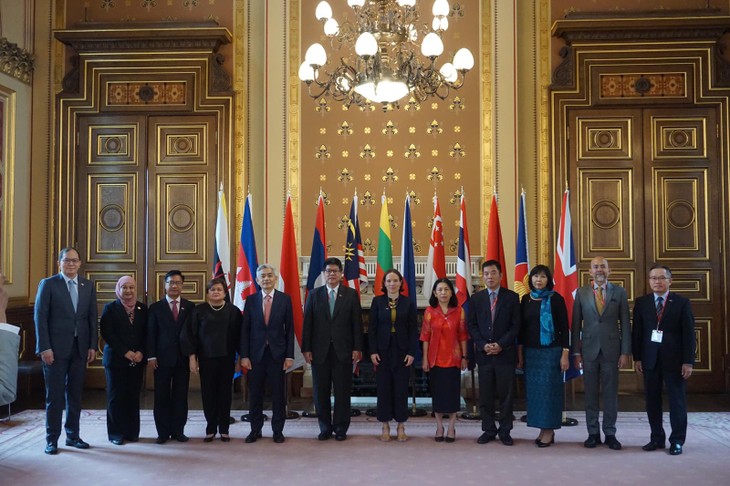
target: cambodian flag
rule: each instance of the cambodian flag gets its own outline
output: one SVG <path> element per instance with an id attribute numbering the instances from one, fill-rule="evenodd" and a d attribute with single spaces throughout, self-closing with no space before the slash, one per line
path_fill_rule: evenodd
<path id="1" fill-rule="evenodd" d="M 256 282 L 256 270 L 258 266 L 256 245 L 251 213 L 252 197 L 250 193 L 247 196 L 245 205 L 240 238 L 238 245 L 237 260 L 236 279 L 234 297 L 234 304 L 243 312 L 247 298 L 257 292 L 259 288 Z"/>

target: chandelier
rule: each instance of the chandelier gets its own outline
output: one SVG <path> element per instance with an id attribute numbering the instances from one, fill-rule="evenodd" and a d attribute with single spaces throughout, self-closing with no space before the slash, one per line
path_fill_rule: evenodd
<path id="1" fill-rule="evenodd" d="M 363 106 L 371 102 L 382 103 L 384 110 L 390 103 L 398 107 L 398 100 L 410 95 L 420 102 L 434 96 L 444 100 L 451 90 L 457 90 L 463 86 L 465 75 L 474 65 L 473 54 L 466 48 L 461 48 L 454 54 L 453 59 L 437 68 L 437 60 L 445 50 L 441 35 L 448 29 L 449 4 L 447 0 L 435 0 L 432 9 L 433 19 L 430 26 L 422 22 L 416 0 L 346 0 L 353 11 L 353 20 L 347 19 L 340 25 L 333 16 L 332 8 L 327 1 L 322 1 L 316 6 L 315 16 L 323 25 L 324 34 L 328 38 L 333 51 L 347 50 L 347 55 L 328 65 L 326 49 L 317 42 L 308 48 L 299 70 L 299 78 L 307 84 L 309 96 L 316 100 L 325 95 L 348 106 L 352 104 Z M 333 64 L 331 72 L 325 68 Z"/>

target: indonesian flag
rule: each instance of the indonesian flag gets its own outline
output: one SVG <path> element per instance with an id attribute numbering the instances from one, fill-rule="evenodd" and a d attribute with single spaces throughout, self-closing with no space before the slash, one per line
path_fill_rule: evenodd
<path id="1" fill-rule="evenodd" d="M 215 234 L 215 240 L 213 260 L 213 278 L 221 277 L 225 279 L 226 285 L 226 299 L 230 302 L 230 250 L 228 224 L 228 220 L 224 190 L 222 182 L 218 194 L 218 207 Z"/>
<path id="2" fill-rule="evenodd" d="M 303 320 L 303 312 L 300 279 L 299 274 L 299 264 L 291 201 L 291 196 L 287 196 L 280 264 L 280 276 L 278 284 L 278 290 L 286 294 L 291 298 L 293 313 L 294 332 L 296 337 L 295 350 L 295 361 L 293 366 L 289 368 L 289 371 L 299 368 L 305 363 L 301 351 Z"/>
<path id="3" fill-rule="evenodd" d="M 316 217 L 310 261 L 306 288 L 308 292 L 315 288 L 325 285 L 326 282 L 324 270 L 324 262 L 326 258 L 326 241 L 325 230 L 324 199 L 322 193 L 320 192 Z"/>
<path id="4" fill-rule="evenodd" d="M 507 288 L 507 275 L 504 250 L 498 211 L 497 196 L 498 195 L 494 194 L 491 202 L 490 213 L 486 246 L 485 261 L 491 260 L 495 260 L 499 262 L 502 269 L 502 275 L 501 286 Z"/>
<path id="5" fill-rule="evenodd" d="M 529 259 L 527 233 L 526 218 L 525 192 L 523 190 L 520 197 L 517 232 L 515 273 L 514 282 L 514 290 L 519 294 L 520 298 L 529 293 Z"/>
<path id="6" fill-rule="evenodd" d="M 257 257 L 256 245 L 251 213 L 252 199 L 252 195 L 248 193 L 245 204 L 240 239 L 238 243 L 236 279 L 234 297 L 234 304 L 243 312 L 245 305 L 246 299 L 258 291 L 258 285 L 256 282 L 255 273 L 258 266 Z"/>
<path id="7" fill-rule="evenodd" d="M 569 327 L 572 325 L 572 314 L 575 294 L 578 288 L 578 276 L 575 261 L 574 249 L 572 233 L 572 223 L 569 205 L 569 191 L 567 188 L 563 195 L 560 222 L 556 246 L 554 280 L 554 290 L 560 294 L 564 299 L 566 303 Z M 580 375 L 580 371 L 575 369 L 573 365 L 573 360 L 569 360 L 570 365 L 569 369 L 565 372 L 564 380 L 567 381 Z"/>
<path id="8" fill-rule="evenodd" d="M 465 198 L 462 190 L 460 205 L 460 221 L 456 279 L 456 286 L 455 284 L 457 298 L 459 305 L 463 307 L 473 291 L 473 287 L 471 277 L 470 254 L 468 232 L 467 228 Z"/>
<path id="9" fill-rule="evenodd" d="M 377 261 L 376 272 L 373 291 L 375 295 L 383 295 L 382 287 L 383 279 L 385 272 L 393 267 L 392 244 L 392 240 L 390 232 L 390 222 L 386 196 L 384 193 L 381 199 L 382 205 L 379 224 L 379 232 L 377 252 Z"/>
<path id="10" fill-rule="evenodd" d="M 413 246 L 412 223 L 410 204 L 410 196 L 407 194 L 405 202 L 401 251 L 401 271 L 403 278 L 403 294 L 410 299 L 417 306 L 415 260 Z"/>
<path id="11" fill-rule="evenodd" d="M 429 299 L 432 293 L 432 289 L 434 282 L 441 278 L 446 278 L 445 253 L 443 231 L 443 223 L 438 198 L 434 194 L 434 212 L 432 226 L 427 264 L 424 276 L 424 280 L 422 292 L 426 299 Z"/>

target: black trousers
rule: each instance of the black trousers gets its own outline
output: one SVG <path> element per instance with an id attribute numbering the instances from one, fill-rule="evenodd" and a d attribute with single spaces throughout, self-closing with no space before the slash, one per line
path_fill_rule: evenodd
<path id="1" fill-rule="evenodd" d="M 175 366 L 162 366 L 157 368 L 154 373 L 154 418 L 158 437 L 166 439 L 172 436 L 178 436 L 183 434 L 188 414 L 188 398 L 190 371 L 188 361 L 181 361 Z"/>
<path id="2" fill-rule="evenodd" d="M 230 356 L 209 358 L 205 357 L 199 357 L 199 367 L 201 387 L 201 392 L 204 414 L 207 423 L 206 428 L 206 435 L 218 433 L 228 435 L 232 393 L 232 380 L 234 372 L 234 357 Z"/>
<path id="3" fill-rule="evenodd" d="M 341 362 L 337 358 L 333 345 L 330 345 L 327 355 L 323 363 L 312 363 L 313 372 L 316 376 L 317 398 L 317 410 L 319 421 L 320 431 L 325 433 L 346 434 L 350 424 L 350 416 L 351 410 L 350 399 L 352 384 L 352 362 Z M 334 389 L 334 413 L 332 416 L 332 407 L 330 401 L 330 389 Z"/>
<path id="4" fill-rule="evenodd" d="M 43 364 L 43 370 L 46 392 L 46 442 L 57 442 L 61 432 L 61 424 L 64 408 L 66 412 L 65 430 L 67 438 L 79 438 L 79 426 L 82 394 L 86 365 L 86 351 L 82 358 L 78 348 L 78 341 L 76 338 L 70 357 L 61 359 L 56 357 L 52 365 Z"/>
<path id="5" fill-rule="evenodd" d="M 662 368 L 661 359 L 658 359 L 654 369 L 649 370 L 643 369 L 647 417 L 649 421 L 651 430 L 651 439 L 663 443 L 666 437 L 663 425 L 663 412 L 662 393 L 663 383 L 666 387 L 669 403 L 671 432 L 669 439 L 670 443 L 684 444 L 686 436 L 687 422 L 686 389 L 686 381 L 682 378 L 680 369 L 669 371 Z"/>
<path id="6" fill-rule="evenodd" d="M 128 440 L 135 440 L 139 438 L 140 426 L 140 391 L 145 366 L 139 364 L 133 367 L 105 367 L 105 371 L 107 386 L 107 430 L 109 439 Z"/>
<path id="7" fill-rule="evenodd" d="M 410 368 L 406 366 L 400 358 L 402 354 L 394 342 L 394 336 L 392 334 L 388 350 L 383 353 L 378 353 L 381 360 L 376 370 L 377 406 L 377 419 L 381 422 L 388 422 L 392 420 L 401 423 L 406 421 L 408 417 L 408 396 L 409 374 Z"/>
<path id="8" fill-rule="evenodd" d="M 482 431 L 493 435 L 510 433 L 512 427 L 514 392 L 514 382 L 515 366 L 511 364 L 497 364 L 489 363 L 478 365 L 479 379 L 479 393 L 480 413 L 482 420 Z M 500 414 L 499 429 L 495 426 L 495 401 L 498 397 Z"/>
<path id="9" fill-rule="evenodd" d="M 283 369 L 284 359 L 275 360 L 272 356 L 270 348 L 266 345 L 261 362 L 252 365 L 252 369 L 248 372 L 249 394 L 249 410 L 251 417 L 251 431 L 261 431 L 264 422 L 263 413 L 264 385 L 268 383 L 272 396 L 272 418 L 271 425 L 273 433 L 282 433 L 286 418 L 285 373 Z"/>

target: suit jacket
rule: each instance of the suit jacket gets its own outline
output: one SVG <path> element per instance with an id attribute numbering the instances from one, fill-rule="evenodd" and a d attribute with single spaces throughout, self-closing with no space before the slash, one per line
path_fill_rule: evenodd
<path id="1" fill-rule="evenodd" d="M 134 324 L 130 323 L 126 310 L 119 299 L 106 304 L 103 310 L 100 322 L 101 335 L 105 342 L 102 361 L 104 367 L 127 367 L 131 362 L 123 356 L 129 351 L 142 351 L 146 360 L 146 335 L 148 310 L 144 304 L 137 302 L 134 311 Z"/>
<path id="2" fill-rule="evenodd" d="M 363 333 L 360 301 L 356 290 L 347 287 L 341 284 L 338 289 L 334 311 L 330 317 L 328 297 L 329 288 L 325 285 L 311 291 L 306 301 L 304 313 L 302 352 L 311 352 L 313 362 L 317 364 L 324 364 L 331 342 L 333 344 L 337 358 L 341 362 L 352 362 L 352 351 L 363 351 Z"/>
<path id="3" fill-rule="evenodd" d="M 192 315 L 195 304 L 186 299 L 180 298 L 178 320 L 175 322 L 168 300 L 165 297 L 149 306 L 147 330 L 147 358 L 157 358 L 158 366 L 171 367 L 180 364 L 188 366 L 187 356 L 182 351 L 180 339 L 185 323 Z"/>
<path id="4" fill-rule="evenodd" d="M 593 285 L 584 286 L 577 289 L 573 310 L 571 333 L 572 337 L 572 354 L 582 354 L 583 359 L 590 361 L 597 359 L 600 351 L 609 360 L 618 360 L 619 356 L 623 354 L 627 355 L 631 354 L 631 330 L 629 318 L 629 310 L 626 292 L 622 287 L 609 283 L 606 287 L 604 298 L 605 302 L 603 312 L 599 315 L 596 305 Z"/>
<path id="5" fill-rule="evenodd" d="M 662 343 L 656 343 L 651 341 L 652 330 L 657 329 L 657 318 L 654 297 L 653 293 L 637 298 L 635 304 L 633 316 L 634 320 L 633 333 L 633 360 L 642 362 L 642 368 L 651 370 L 656 368 L 657 357 L 661 356 L 662 369 L 669 371 L 680 371 L 683 364 L 694 365 L 696 344 L 694 319 L 689 300 L 673 292 L 669 292 L 662 317 L 659 323 L 659 330 L 663 331 Z"/>
<path id="6" fill-rule="evenodd" d="M 267 341 L 274 360 L 283 362 L 287 358 L 294 359 L 294 344 L 293 313 L 291 300 L 289 296 L 282 292 L 275 290 L 273 294 L 268 326 L 265 322 L 263 310 L 263 296 L 261 291 L 251 295 L 246 299 L 246 304 L 244 308 L 239 353 L 241 358 L 249 358 L 254 365 L 261 362 Z"/>
<path id="7" fill-rule="evenodd" d="M 504 287 L 500 287 L 497 298 L 493 321 L 488 288 L 478 292 L 471 297 L 468 307 L 467 327 L 476 349 L 475 354 L 477 365 L 487 364 L 491 358 L 495 364 L 515 364 L 517 359 L 516 350 L 516 340 L 519 332 L 521 320 L 520 303 L 518 294 Z M 503 350 L 498 355 L 492 356 L 486 354 L 483 347 L 490 342 L 497 342 Z"/>
<path id="8" fill-rule="evenodd" d="M 98 348 L 98 339 L 97 322 L 98 316 L 96 295 L 93 282 L 78 275 L 78 298 L 77 309 L 74 310 L 69 290 L 63 275 L 60 273 L 42 280 L 39 285 L 36 297 L 34 315 L 36 338 L 36 354 L 51 349 L 55 358 L 66 359 L 70 357 L 72 352 L 75 332 L 78 339 L 79 357 L 86 358 L 88 350 Z"/>
<path id="9" fill-rule="evenodd" d="M 401 296 L 398 300 L 396 307 L 395 336 L 395 342 L 403 357 L 407 355 L 416 356 L 418 349 L 417 311 L 415 305 L 406 296 Z M 387 352 L 391 335 L 391 311 L 387 295 L 381 295 L 373 298 L 370 311 L 368 331 L 369 347 L 370 353 L 376 353 L 383 354 Z"/>

